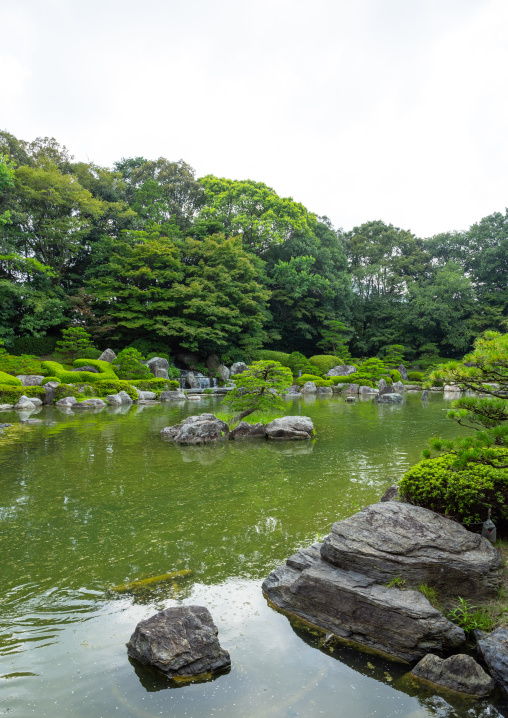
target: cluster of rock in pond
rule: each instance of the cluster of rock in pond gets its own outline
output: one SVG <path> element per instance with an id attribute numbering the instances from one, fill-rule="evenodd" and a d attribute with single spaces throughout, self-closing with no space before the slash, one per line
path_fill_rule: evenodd
<path id="1" fill-rule="evenodd" d="M 308 417 L 302 416 L 287 416 L 276 419 L 264 425 L 260 422 L 253 425 L 243 421 L 230 431 L 228 424 L 211 413 L 203 413 L 188 417 L 176 425 L 163 428 L 161 432 L 161 436 L 178 444 L 190 445 L 211 443 L 221 441 L 248 439 L 255 438 L 277 440 L 308 440 L 314 435 L 313 421 Z"/>
<path id="2" fill-rule="evenodd" d="M 500 628 L 489 635 L 477 631 L 476 658 L 465 652 L 466 636 L 463 629 L 450 621 L 418 588 L 433 587 L 438 593 L 442 605 L 448 608 L 458 596 L 478 602 L 496 594 L 501 582 L 499 553 L 487 540 L 456 523 L 429 510 L 395 501 L 388 501 L 369 506 L 347 519 L 335 523 L 324 541 L 301 550 L 269 575 L 262 586 L 265 597 L 278 610 L 326 633 L 326 642 L 334 638 L 347 644 L 378 653 L 395 660 L 416 664 L 409 673 L 412 677 L 432 684 L 437 688 L 475 697 L 488 696 L 498 684 L 508 695 L 508 631 Z M 220 647 L 212 617 L 206 608 L 197 606 L 179 606 L 167 609 L 138 624 L 127 646 L 130 657 L 158 668 L 173 680 L 210 678 L 214 673 L 229 668 L 231 661 L 229 653 Z"/>

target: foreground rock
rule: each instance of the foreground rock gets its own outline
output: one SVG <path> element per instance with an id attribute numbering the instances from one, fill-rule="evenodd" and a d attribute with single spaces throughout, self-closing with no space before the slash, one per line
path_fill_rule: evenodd
<path id="1" fill-rule="evenodd" d="M 371 505 L 347 519 L 333 523 L 330 535 L 326 537 L 322 545 L 321 554 L 325 561 L 346 571 L 356 571 L 371 577 L 382 584 L 398 577 L 404 578 L 409 586 L 417 586 L 422 582 L 437 588 L 441 596 L 460 596 L 464 598 L 481 599 L 496 593 L 500 585 L 501 558 L 498 552 L 488 540 L 467 530 L 461 525 L 427 509 L 400 502 L 390 501 Z"/>
<path id="2" fill-rule="evenodd" d="M 127 645 L 129 655 L 143 663 L 157 667 L 171 678 L 192 678 L 212 673 L 230 666 L 230 654 L 220 646 L 217 636 L 218 631 L 208 610 L 199 606 L 177 606 L 165 610 L 138 624 Z"/>
<path id="3" fill-rule="evenodd" d="M 438 651 L 456 648 L 464 642 L 465 636 L 463 630 L 449 621 L 418 591 L 402 591 L 379 584 L 373 579 L 354 571 L 342 570 L 322 559 L 319 543 L 289 558 L 286 564 L 272 572 L 262 585 L 266 596 L 277 608 L 294 615 L 353 644 L 366 647 L 402 661 L 418 660 L 431 651 Z"/>
<path id="4" fill-rule="evenodd" d="M 498 684 L 499 684 L 506 694 L 508 694 L 508 630 L 504 628 L 499 628 L 488 636 L 478 641 L 478 649 L 490 672 Z"/>
<path id="5" fill-rule="evenodd" d="M 178 444 L 202 444 L 227 440 L 229 436 L 229 428 L 227 424 L 210 413 L 203 413 L 203 414 L 188 417 L 177 425 L 165 428 L 161 430 L 161 435 L 165 438 L 172 439 Z"/>
<path id="6" fill-rule="evenodd" d="M 35 410 L 36 406 L 36 403 L 32 401 L 32 399 L 24 395 L 19 397 L 17 402 L 14 406 L 14 410 L 26 411 Z"/>
<path id="7" fill-rule="evenodd" d="M 266 438 L 265 427 L 261 422 L 254 424 L 250 424 L 242 420 L 230 433 L 229 438 L 233 440 L 237 440 L 255 438 Z"/>
<path id="8" fill-rule="evenodd" d="M 274 440 L 301 440 L 310 439 L 314 432 L 314 426 L 312 421 L 309 417 L 301 416 L 287 416 L 273 420 L 265 426 L 265 431 L 268 438 Z"/>
<path id="9" fill-rule="evenodd" d="M 440 658 L 432 654 L 428 654 L 417 664 L 411 672 L 414 677 L 428 681 L 438 686 L 451 690 L 479 697 L 485 696 L 492 692 L 495 685 L 492 679 L 471 656 L 463 654 L 457 654 L 445 659 Z"/>

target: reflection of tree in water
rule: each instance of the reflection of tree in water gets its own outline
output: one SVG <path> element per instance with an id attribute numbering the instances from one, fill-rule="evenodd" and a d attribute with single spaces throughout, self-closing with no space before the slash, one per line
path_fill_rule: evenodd
<path id="1" fill-rule="evenodd" d="M 148 692 L 155 692 L 168 689 L 183 688 L 194 685 L 198 683 L 204 683 L 212 681 L 221 676 L 230 672 L 230 666 L 211 675 L 206 674 L 206 677 L 182 682 L 173 680 L 167 677 L 163 672 L 152 666 L 144 665 L 135 659 L 127 657 L 133 668 L 142 686 Z"/>
<path id="2" fill-rule="evenodd" d="M 411 666 L 386 659 L 380 656 L 345 645 L 327 633 L 304 623 L 293 617 L 288 617 L 292 629 L 306 644 L 339 661 L 360 674 L 390 686 L 395 690 L 417 699 L 428 715 L 440 718 L 508 718 L 508 701 L 498 693 L 489 699 L 462 698 L 459 694 L 447 691 L 437 692 L 432 686 L 414 679 L 410 674 Z"/>

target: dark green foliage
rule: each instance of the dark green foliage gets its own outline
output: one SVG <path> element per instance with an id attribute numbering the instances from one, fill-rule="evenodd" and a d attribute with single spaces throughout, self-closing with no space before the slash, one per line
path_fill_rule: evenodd
<path id="1" fill-rule="evenodd" d="M 271 361 L 278 362 L 284 366 L 290 367 L 290 355 L 284 352 L 279 351 L 267 350 L 256 350 L 253 354 L 253 358 L 258 361 Z"/>
<path id="2" fill-rule="evenodd" d="M 381 354 L 381 358 L 385 365 L 390 368 L 397 368 L 403 361 L 405 351 L 405 347 L 400 344 L 393 344 L 395 345 L 390 345 L 383 348 Z"/>
<path id="3" fill-rule="evenodd" d="M 57 353 L 72 359 L 76 358 L 82 351 L 92 349 L 93 345 L 90 336 L 83 327 L 71 327 L 62 330 L 62 339 L 56 343 L 56 349 Z"/>
<path id="4" fill-rule="evenodd" d="M 8 385 L 0 382 L 0 403 L 16 404 L 21 396 L 34 397 L 43 399 L 45 395 L 45 391 L 44 387 L 40 386 L 27 387 Z"/>
<path id="5" fill-rule="evenodd" d="M 392 369 L 390 372 L 390 378 L 391 376 L 393 382 L 400 382 L 402 378 L 400 371 L 396 369 Z"/>
<path id="6" fill-rule="evenodd" d="M 152 375 L 148 367 L 141 363 L 143 360 L 143 356 L 138 350 L 133 347 L 129 347 L 122 350 L 118 355 L 115 364 L 118 377 L 125 380 L 144 379 L 149 379 Z"/>
<path id="7" fill-rule="evenodd" d="M 324 374 L 336 366 L 343 364 L 340 358 L 334 355 L 314 355 L 309 358 L 309 363 L 314 366 L 318 368 L 321 373 Z"/>
<path id="8" fill-rule="evenodd" d="M 179 388 L 179 382 L 176 380 L 167 380 L 163 378 L 151 378 L 153 379 L 137 380 L 130 381 L 130 383 L 142 391 L 151 391 L 158 392 L 166 390 L 174 390 Z"/>
<path id="9" fill-rule="evenodd" d="M 315 382 L 316 386 L 327 387 L 332 386 L 332 381 L 328 379 L 323 378 L 317 375 L 303 374 L 302 376 L 295 379 L 294 383 L 299 386 L 303 386 L 307 382 Z"/>
<path id="10" fill-rule="evenodd" d="M 95 360 L 99 358 L 102 353 L 101 350 L 97 349 L 93 347 L 88 347 L 90 348 L 80 350 L 77 354 L 77 359 L 90 359 Z"/>
<path id="11" fill-rule="evenodd" d="M 13 355 L 23 355 L 46 356 L 52 354 L 56 348 L 57 338 L 47 336 L 41 337 L 26 336 L 22 337 L 15 337 L 10 343 L 9 348 Z"/>
<path id="12" fill-rule="evenodd" d="M 56 377 L 51 376 L 47 376 L 42 380 L 42 384 L 43 386 L 49 382 L 56 382 L 60 384 L 61 383 L 59 379 Z"/>
<path id="13" fill-rule="evenodd" d="M 403 499 L 409 502 L 449 516 L 467 524 L 486 520 L 490 508 L 493 521 L 508 527 L 508 469 L 497 469 L 491 466 L 468 462 L 462 468 L 455 468 L 455 456 L 450 453 L 445 455 L 421 461 L 405 473 L 399 484 L 399 490 Z"/>
<path id="14" fill-rule="evenodd" d="M 330 351 L 335 356 L 340 356 L 343 363 L 347 363 L 351 356 L 348 345 L 348 343 L 354 334 L 354 329 L 348 326 L 341 321 L 337 320 L 326 320 L 324 323 L 325 327 L 321 331 L 323 339 L 316 344 L 325 351 Z"/>
<path id="15" fill-rule="evenodd" d="M 90 384 L 80 382 L 79 384 L 70 385 L 66 383 L 61 383 L 59 386 L 55 388 L 54 401 L 55 402 L 61 399 L 69 396 L 73 396 L 78 399 L 89 398 L 98 395 L 95 387 Z"/>
<path id="16" fill-rule="evenodd" d="M 489 632 L 494 628 L 494 622 L 485 607 L 477 607 L 473 605 L 469 601 L 459 597 L 457 606 L 447 614 L 447 618 L 451 621 L 463 628 L 467 634 L 477 629 Z"/>

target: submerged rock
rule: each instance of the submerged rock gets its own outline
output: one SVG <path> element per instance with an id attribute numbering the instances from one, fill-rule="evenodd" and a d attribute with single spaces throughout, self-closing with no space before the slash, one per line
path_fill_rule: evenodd
<path id="1" fill-rule="evenodd" d="M 265 427 L 261 422 L 254 424 L 250 424 L 245 421 L 241 421 L 230 433 L 229 438 L 233 440 L 256 438 L 266 438 Z"/>
<path id="2" fill-rule="evenodd" d="M 499 628 L 487 636 L 479 640 L 477 644 L 480 653 L 494 679 L 501 687 L 506 694 L 508 694 L 508 630 L 505 628 Z"/>
<path id="3" fill-rule="evenodd" d="M 161 437 L 172 439 L 179 444 L 201 444 L 227 440 L 229 436 L 229 428 L 227 424 L 210 413 L 205 413 L 188 417 L 177 425 L 165 428 L 161 430 Z"/>
<path id="4" fill-rule="evenodd" d="M 166 609 L 146 620 L 139 622 L 127 645 L 128 655 L 145 664 L 153 665 L 172 678 L 191 678 L 213 673 L 229 666 L 231 662 L 229 653 L 221 647 L 217 637 L 218 631 L 209 612 L 205 607 L 195 606 L 177 606 Z"/>
<path id="5" fill-rule="evenodd" d="M 301 416 L 286 416 L 274 420 L 265 426 L 265 431 L 268 438 L 274 440 L 301 440 L 310 439 L 314 432 L 314 426 L 312 421 L 309 417 Z"/>
<path id="6" fill-rule="evenodd" d="M 492 692 L 495 685 L 492 679 L 471 656 L 463 654 L 457 654 L 445 659 L 429 653 L 411 670 L 411 675 L 417 678 L 426 680 L 438 686 L 454 691 L 476 696 L 485 696 Z"/>
<path id="7" fill-rule="evenodd" d="M 279 567 L 268 576 L 262 586 L 264 594 L 278 609 L 298 617 L 353 644 L 366 647 L 402 661 L 418 660 L 431 651 L 455 648 L 465 641 L 464 631 L 446 619 L 420 592 L 412 590 L 404 591 L 378 584 L 375 580 L 355 571 L 347 571 L 332 565 L 322 558 L 319 544 L 315 544 L 289 558 L 284 566 Z"/>
<path id="8" fill-rule="evenodd" d="M 395 404 L 402 403 L 403 399 L 402 395 L 399 393 L 384 393 L 377 396 L 374 400 L 376 403 Z"/>
<path id="9" fill-rule="evenodd" d="M 325 538 L 321 551 L 323 559 L 335 566 L 348 571 L 357 571 L 369 576 L 382 583 L 398 577 L 406 579 L 408 585 L 416 586 L 425 583 L 436 588 L 444 596 L 460 596 L 466 598 L 484 598 L 497 592 L 501 579 L 500 575 L 501 557 L 489 541 L 467 530 L 459 524 L 427 509 L 400 502 L 389 501 L 371 505 L 345 520 L 333 523 L 330 535 Z"/>

